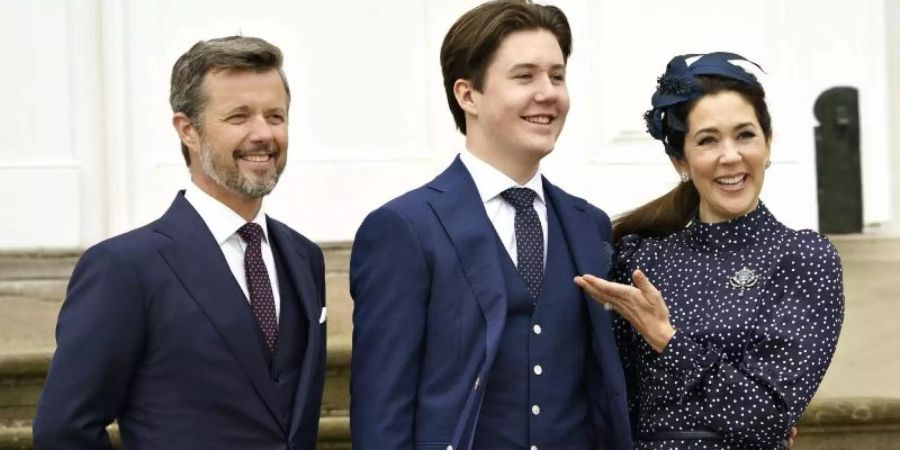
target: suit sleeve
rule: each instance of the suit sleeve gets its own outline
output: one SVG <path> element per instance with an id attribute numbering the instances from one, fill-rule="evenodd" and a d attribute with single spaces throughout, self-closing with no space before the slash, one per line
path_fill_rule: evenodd
<path id="1" fill-rule="evenodd" d="M 316 255 L 316 266 L 313 272 L 314 279 L 317 286 L 317 291 L 320 308 L 327 308 L 326 300 L 327 298 L 326 291 L 326 285 L 325 276 L 326 274 L 323 251 L 316 244 L 311 244 L 313 250 L 313 254 Z M 327 321 L 323 324 L 323 327 L 327 325 Z"/>
<path id="2" fill-rule="evenodd" d="M 354 450 L 383 449 L 401 450 L 413 448 L 415 404 L 430 285 L 430 277 L 423 249 L 410 223 L 396 212 L 382 207 L 368 216 L 360 228 L 354 241 L 350 269 L 350 289 L 355 303 L 353 315 L 354 324 L 351 369 L 351 431 Z"/>
<path id="3" fill-rule="evenodd" d="M 82 449 L 112 449 L 106 428 L 117 416 L 126 402 L 129 381 L 140 356 L 143 343 L 144 323 L 144 304 L 136 273 L 131 264 L 109 249 L 98 246 L 86 251 L 74 270 L 58 320 L 56 331 L 57 349 L 51 362 L 33 426 L 34 440 L 37 449 L 69 450 Z"/>

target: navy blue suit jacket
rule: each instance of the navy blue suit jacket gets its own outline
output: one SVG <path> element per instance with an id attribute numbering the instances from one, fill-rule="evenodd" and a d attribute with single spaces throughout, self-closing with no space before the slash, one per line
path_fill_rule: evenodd
<path id="1" fill-rule="evenodd" d="M 507 306 L 496 236 L 470 174 L 458 159 L 433 181 L 390 202 L 368 215 L 357 234 L 351 257 L 351 293 L 355 302 L 353 348 L 351 367 L 351 428 L 354 450 L 454 449 L 461 450 L 470 448 L 488 374 L 493 363 L 504 326 Z M 624 379 L 608 313 L 585 295 L 592 331 L 591 371 L 586 380 L 598 449 L 631 449 L 631 442 Z M 604 212 L 544 181 L 545 194 L 554 205 L 579 273 L 608 274 L 612 252 L 610 220 Z"/>
<path id="2" fill-rule="evenodd" d="M 56 330 L 57 350 L 52 360 L 34 423 L 34 438 L 38 450 L 112 449 L 105 427 L 117 419 L 125 449 L 295 449 L 314 450 L 325 371 L 325 325 L 318 323 L 325 297 L 323 254 L 318 246 L 281 223 L 268 218 L 269 238 L 282 256 L 283 272 L 292 277 L 310 330 L 290 424 L 281 415 L 253 314 L 217 243 L 199 215 L 180 193 L 162 218 L 146 226 L 97 244 L 84 253 L 73 272 Z"/>

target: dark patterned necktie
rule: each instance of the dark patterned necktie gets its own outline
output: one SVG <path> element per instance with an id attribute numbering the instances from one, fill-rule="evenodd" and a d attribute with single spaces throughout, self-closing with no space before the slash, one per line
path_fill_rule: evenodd
<path id="1" fill-rule="evenodd" d="M 541 290 L 543 275 L 543 266 L 544 248 L 542 227 L 536 210 L 533 205 L 536 193 L 532 190 L 527 188 L 511 188 L 501 192 L 501 197 L 515 208 L 515 218 L 514 222 L 517 257 L 517 268 L 525 282 L 532 299 L 536 300 Z"/>
<path id="2" fill-rule="evenodd" d="M 262 258 L 261 245 L 263 231 L 261 225 L 254 223 L 246 223 L 237 232 L 247 244 L 244 256 L 245 275 L 249 294 L 252 311 L 263 334 L 266 343 L 270 350 L 274 351 L 277 345 L 278 333 L 278 326 L 273 291 L 266 265 Z"/>

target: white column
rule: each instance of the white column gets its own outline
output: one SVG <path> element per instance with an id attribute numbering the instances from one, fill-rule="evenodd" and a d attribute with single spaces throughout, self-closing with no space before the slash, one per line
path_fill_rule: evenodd
<path id="1" fill-rule="evenodd" d="M 90 5 L 83 11 L 74 11 L 80 2 L 12 0 L 0 3 L 0 42 L 3 47 L 4 70 L 0 72 L 0 162 L 0 248 L 9 249 L 79 247 L 86 226 L 91 226 L 83 220 L 84 194 L 82 181 L 87 168 L 82 160 L 83 152 L 92 139 L 90 129 L 78 130 L 78 126 L 91 121 L 91 117 L 81 118 L 76 116 L 83 113 L 97 115 L 87 98 L 97 94 L 88 87 L 90 75 L 80 70 L 76 65 L 97 63 L 92 58 L 92 48 L 89 43 L 71 39 L 77 28 L 73 21 L 82 14 L 90 16 Z"/>
<path id="2" fill-rule="evenodd" d="M 900 21 L 900 2 L 894 1 L 886 1 L 884 20 L 887 32 L 887 51 L 888 95 L 890 126 L 890 165 L 884 165 L 890 168 L 891 183 L 892 211 L 891 222 L 885 231 L 895 234 L 900 234 L 900 29 L 896 26 Z"/>
<path id="3" fill-rule="evenodd" d="M 69 90 L 72 129 L 71 142 L 73 153 L 80 164 L 80 216 L 81 232 L 77 243 L 79 247 L 87 246 L 106 238 L 109 233 L 107 194 L 108 189 L 106 164 L 107 148 L 104 135 L 106 122 L 104 104 L 104 75 L 101 69 L 103 60 L 102 51 L 103 33 L 101 27 L 101 4 L 99 0 L 69 0 L 67 40 L 70 73 Z"/>

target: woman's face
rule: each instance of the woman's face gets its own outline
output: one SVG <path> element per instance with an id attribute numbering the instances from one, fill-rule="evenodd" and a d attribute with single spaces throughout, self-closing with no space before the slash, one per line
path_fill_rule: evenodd
<path id="1" fill-rule="evenodd" d="M 679 172 L 687 172 L 700 195 L 699 215 L 702 222 L 709 223 L 722 222 L 742 216 L 756 208 L 764 180 L 766 165 L 770 155 L 770 143 L 764 134 L 751 103 L 735 91 L 720 91 L 700 98 L 688 115 L 688 132 L 685 138 L 684 159 L 672 158 L 673 164 Z"/>

